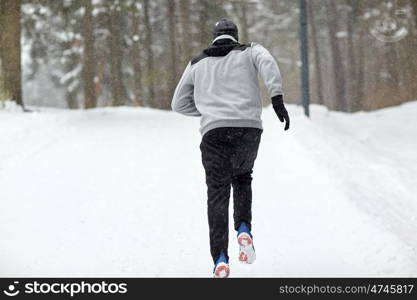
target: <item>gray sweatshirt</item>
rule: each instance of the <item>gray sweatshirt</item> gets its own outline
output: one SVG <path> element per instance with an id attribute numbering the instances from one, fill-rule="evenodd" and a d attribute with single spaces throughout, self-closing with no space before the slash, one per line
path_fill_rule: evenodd
<path id="1" fill-rule="evenodd" d="M 236 50 L 232 50 L 225 56 L 208 56 L 189 62 L 176 88 L 172 101 L 172 109 L 177 112 L 189 116 L 201 116 L 200 125 L 200 131 L 202 135 L 212 129 L 222 127 L 251 127 L 263 129 L 261 120 L 262 106 L 258 76 L 259 72 L 267 88 L 270 98 L 282 94 L 282 81 L 278 65 L 270 53 L 260 44 L 252 43 L 246 47 L 240 47 Z M 220 38 L 235 39 L 227 34 L 217 38 L 213 43 Z"/>

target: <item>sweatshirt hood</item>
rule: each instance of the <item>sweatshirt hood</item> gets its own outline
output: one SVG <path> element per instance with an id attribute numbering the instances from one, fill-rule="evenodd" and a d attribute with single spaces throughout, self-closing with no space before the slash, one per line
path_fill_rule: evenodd
<path id="1" fill-rule="evenodd" d="M 208 56 L 212 56 L 216 57 L 221 56 L 225 56 L 231 51 L 240 45 L 234 37 L 230 35 L 220 35 L 214 39 L 211 46 L 203 50 L 204 53 Z"/>

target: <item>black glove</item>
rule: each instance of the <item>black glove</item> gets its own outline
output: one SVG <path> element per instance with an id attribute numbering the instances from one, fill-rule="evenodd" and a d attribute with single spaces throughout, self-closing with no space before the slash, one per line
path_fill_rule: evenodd
<path id="1" fill-rule="evenodd" d="M 272 104 L 276 114 L 281 122 L 286 122 L 284 130 L 288 130 L 290 126 L 290 119 L 287 111 L 284 105 L 283 101 L 283 97 L 282 95 L 278 95 L 273 97 L 272 98 Z"/>

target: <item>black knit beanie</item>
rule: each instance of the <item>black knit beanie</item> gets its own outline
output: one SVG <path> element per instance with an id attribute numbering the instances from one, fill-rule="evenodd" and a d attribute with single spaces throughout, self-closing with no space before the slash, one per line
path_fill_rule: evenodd
<path id="1" fill-rule="evenodd" d="M 231 20 L 224 18 L 223 18 L 217 22 L 214 26 L 213 31 L 213 39 L 221 35 L 229 35 L 233 37 L 238 41 L 239 40 L 238 35 L 238 28 L 235 23 L 234 24 Z"/>

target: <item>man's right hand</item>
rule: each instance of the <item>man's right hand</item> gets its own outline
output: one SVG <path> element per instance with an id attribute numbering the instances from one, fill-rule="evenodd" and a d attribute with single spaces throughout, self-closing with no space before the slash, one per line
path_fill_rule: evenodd
<path id="1" fill-rule="evenodd" d="M 287 111 L 284 105 L 283 101 L 283 97 L 282 95 L 279 95 L 272 97 L 272 104 L 276 114 L 281 122 L 284 122 L 285 120 L 285 127 L 284 129 L 285 131 L 289 129 L 290 125 L 290 119 Z"/>

